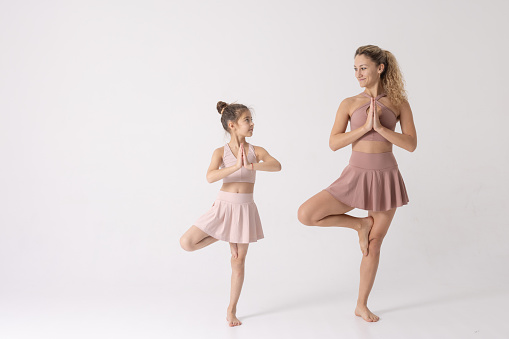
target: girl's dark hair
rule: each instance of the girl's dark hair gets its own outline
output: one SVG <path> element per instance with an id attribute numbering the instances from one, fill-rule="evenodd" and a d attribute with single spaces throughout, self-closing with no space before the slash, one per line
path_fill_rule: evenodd
<path id="1" fill-rule="evenodd" d="M 224 103 L 226 102 L 219 101 L 216 106 L 218 111 L 221 116 L 221 122 L 224 129 L 229 133 L 228 122 L 231 121 L 236 122 L 240 117 L 244 111 L 249 110 L 249 108 L 244 105 L 235 103 L 230 104 Z"/>

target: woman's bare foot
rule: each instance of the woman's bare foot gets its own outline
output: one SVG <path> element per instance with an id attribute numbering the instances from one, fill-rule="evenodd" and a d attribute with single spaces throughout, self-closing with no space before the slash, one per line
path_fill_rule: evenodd
<path id="1" fill-rule="evenodd" d="M 362 317 L 365 321 L 370 322 L 377 322 L 379 319 L 379 317 L 374 314 L 369 310 L 367 306 L 363 305 L 357 305 L 356 309 L 355 310 L 355 315 L 358 316 Z"/>
<path id="2" fill-rule="evenodd" d="M 369 238 L 369 234 L 374 223 L 374 221 L 373 217 L 369 216 L 361 219 L 361 225 L 359 229 L 358 230 L 360 247 L 362 252 L 364 256 L 367 256 L 368 254 Z"/>
<path id="3" fill-rule="evenodd" d="M 227 313 L 227 320 L 230 327 L 233 327 L 241 325 L 242 323 L 236 316 L 236 309 L 232 309 L 228 308 Z"/>
<path id="4" fill-rule="evenodd" d="M 238 256 L 238 248 L 236 243 L 230 243 L 230 246 L 232 257 L 236 259 Z"/>

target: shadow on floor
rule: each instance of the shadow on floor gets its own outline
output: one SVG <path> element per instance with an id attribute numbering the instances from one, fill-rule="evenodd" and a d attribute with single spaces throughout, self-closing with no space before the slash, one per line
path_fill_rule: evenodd
<path id="1" fill-rule="evenodd" d="M 324 304 L 333 303 L 337 302 L 341 297 L 347 297 L 345 292 L 345 296 L 343 296 L 338 291 L 330 292 L 331 291 L 326 292 L 325 291 L 319 294 L 303 296 L 299 298 L 262 311 L 250 314 L 242 315 L 242 319 L 252 318 L 255 317 L 278 313 L 291 310 Z"/>
<path id="2" fill-rule="evenodd" d="M 493 288 L 491 289 L 477 289 L 465 290 L 460 292 L 446 293 L 443 292 L 431 298 L 421 300 L 417 300 L 398 305 L 391 308 L 380 309 L 372 312 L 376 314 L 385 314 L 399 311 L 419 308 L 434 305 L 446 304 L 458 301 L 462 301 L 485 298 L 502 294 L 508 292 L 498 288 Z"/>

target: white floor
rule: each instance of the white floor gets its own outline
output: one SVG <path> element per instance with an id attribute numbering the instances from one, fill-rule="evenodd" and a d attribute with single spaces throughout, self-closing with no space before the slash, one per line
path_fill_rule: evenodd
<path id="1" fill-rule="evenodd" d="M 253 292 L 258 287 L 247 283 L 239 307 L 238 316 L 243 322 L 242 326 L 235 328 L 226 327 L 225 315 L 227 289 L 218 287 L 205 279 L 195 285 L 169 289 L 164 286 L 141 286 L 116 291 L 114 286 L 102 289 L 93 296 L 81 295 L 78 290 L 70 290 L 48 294 L 44 297 L 40 295 L 11 296 L 3 299 L 0 305 L 0 339 L 34 338 L 74 338 L 304 338 L 491 338 L 509 338 L 509 324 L 506 308 L 509 301 L 509 293 L 504 286 L 467 287 L 459 288 L 438 282 L 409 286 L 390 286 L 382 282 L 373 292 L 371 300 L 372 310 L 382 318 L 378 323 L 367 323 L 353 315 L 356 291 L 354 286 L 332 286 L 327 282 L 322 289 L 303 289 L 298 283 L 285 289 L 266 290 L 263 294 Z"/>

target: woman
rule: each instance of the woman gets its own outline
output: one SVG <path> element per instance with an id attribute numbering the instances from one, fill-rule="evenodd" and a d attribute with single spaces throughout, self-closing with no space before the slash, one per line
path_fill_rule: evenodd
<path id="1" fill-rule="evenodd" d="M 223 127 L 231 136 L 230 142 L 214 151 L 210 165 L 207 172 L 207 180 L 211 183 L 223 179 L 223 184 L 216 200 L 209 211 L 204 214 L 185 233 L 180 240 L 181 247 L 187 251 L 194 251 L 207 246 L 219 240 L 229 242 L 231 251 L 231 263 L 232 269 L 230 303 L 227 309 L 227 320 L 230 327 L 237 326 L 242 324 L 236 316 L 236 309 L 244 278 L 244 265 L 249 243 L 254 242 L 264 237 L 259 215 L 253 199 L 253 194 L 256 171 L 281 171 L 281 164 L 267 152 L 264 148 L 247 144 L 245 139 L 252 136 L 254 125 L 250 110 L 246 106 L 239 104 L 227 104 L 221 101 L 217 105 Z"/>
<path id="2" fill-rule="evenodd" d="M 352 144 L 352 154 L 348 165 L 343 171 L 340 177 L 328 187 L 312 197 L 299 207 L 298 219 L 305 225 L 346 227 L 357 231 L 363 256 L 360 268 L 360 281 L 359 292 L 355 314 L 370 322 L 375 322 L 380 319 L 368 309 L 367 303 L 375 278 L 378 266 L 382 242 L 388 230 L 397 208 L 408 203 L 408 198 L 405 186 L 392 151 L 393 144 L 411 152 L 415 150 L 418 143 L 411 109 L 406 97 L 403 80 L 398 64 L 393 54 L 376 46 L 369 45 L 358 48 L 355 54 L 354 65 L 355 75 L 364 91 L 357 95 L 343 100 L 338 108 L 329 141 L 330 148 L 334 151 Z M 367 210 L 369 215 L 363 219 L 344 214 L 354 208 Z M 394 132 L 397 121 L 399 121 L 402 133 Z M 346 132 L 349 120 L 351 130 Z"/>

